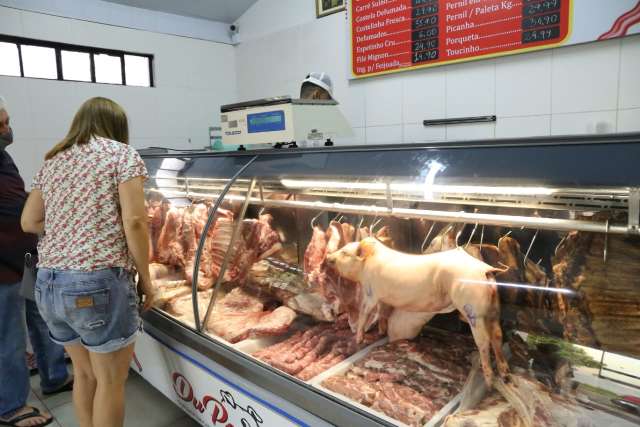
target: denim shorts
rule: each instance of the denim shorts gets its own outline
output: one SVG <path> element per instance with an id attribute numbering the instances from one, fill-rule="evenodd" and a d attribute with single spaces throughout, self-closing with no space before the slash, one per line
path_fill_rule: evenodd
<path id="1" fill-rule="evenodd" d="M 71 345 L 80 343 L 90 351 L 98 353 L 107 353 L 116 351 L 125 347 L 133 342 L 142 330 L 142 324 L 138 311 L 138 298 L 135 285 L 129 272 L 121 267 L 94 271 L 58 270 L 39 268 L 35 289 L 35 297 L 38 308 L 49 328 L 51 339 L 60 345 Z"/>

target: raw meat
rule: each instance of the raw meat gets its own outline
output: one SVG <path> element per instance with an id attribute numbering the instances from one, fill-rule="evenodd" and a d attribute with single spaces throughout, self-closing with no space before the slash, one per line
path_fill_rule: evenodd
<path id="1" fill-rule="evenodd" d="M 232 343 L 239 342 L 252 336 L 279 335 L 286 332 L 297 316 L 294 311 L 286 307 L 280 307 L 273 311 L 265 311 L 264 306 L 265 300 L 249 294 L 240 288 L 235 288 L 214 304 L 210 318 L 206 329 Z"/>
<path id="2" fill-rule="evenodd" d="M 340 320 L 333 324 L 321 324 L 311 328 L 302 333 L 298 332 L 285 341 L 263 349 L 253 354 L 253 356 L 289 374 L 304 380 L 309 379 L 328 369 L 377 339 L 376 335 L 368 333 L 363 343 L 359 345 L 355 342 L 355 338 L 345 321 Z"/>
<path id="3" fill-rule="evenodd" d="M 319 227 L 315 225 L 311 239 L 305 251 L 304 258 L 304 272 L 306 279 L 311 286 L 319 289 L 323 266 L 322 265 L 326 255 L 327 241 L 325 232 Z"/>
<path id="4" fill-rule="evenodd" d="M 508 365 L 502 353 L 502 333 L 499 321 L 500 307 L 493 274 L 500 271 L 471 256 L 461 248 L 427 255 L 412 255 L 392 250 L 374 239 L 369 238 L 359 242 L 350 243 L 338 251 L 327 254 L 327 261 L 345 278 L 362 284 L 363 289 L 357 325 L 357 338 L 361 339 L 380 302 L 396 308 L 389 318 L 389 336 L 391 340 L 415 337 L 434 314 L 459 310 L 470 325 L 480 353 L 486 383 L 490 385 L 494 381 L 490 360 L 490 349 L 493 348 L 500 376 L 507 377 Z"/>
<path id="5" fill-rule="evenodd" d="M 365 380 L 357 376 L 353 377 L 339 376 L 335 376 L 329 378 L 321 384 L 328 389 L 345 396 L 357 402 L 369 406 L 373 405 L 378 389 Z"/>
<path id="6" fill-rule="evenodd" d="M 324 297 L 312 289 L 309 284 L 296 269 L 289 268 L 281 262 L 277 265 L 270 261 L 264 260 L 254 264 L 250 270 L 245 286 L 255 292 L 268 295 L 290 308 L 300 313 L 307 314 L 320 321 L 334 321 L 336 316 L 336 307 L 328 303 Z"/>
<path id="7" fill-rule="evenodd" d="M 244 283 L 245 280 L 252 266 L 258 261 L 271 256 L 275 254 L 282 249 L 279 235 L 274 231 L 271 225 L 273 218 L 269 215 L 261 215 L 258 220 L 248 219 L 243 221 L 239 239 L 235 243 L 230 262 L 225 273 L 225 282 L 238 283 Z"/>
<path id="8" fill-rule="evenodd" d="M 322 386 L 372 408 L 406 424 L 414 426 L 424 425 L 445 405 L 461 391 L 466 375 L 470 369 L 469 355 L 473 349 L 473 341 L 467 337 L 454 334 L 442 334 L 429 330 L 426 336 L 420 338 L 414 342 L 400 341 L 377 347 L 350 367 L 346 374 L 333 376 L 324 380 Z M 438 355 L 434 355 L 432 349 L 438 349 Z"/>
<path id="9" fill-rule="evenodd" d="M 182 213 L 180 209 L 172 206 L 167 213 L 166 218 L 157 242 L 156 257 L 159 262 L 168 265 L 181 266 L 185 266 L 184 252 L 180 244 L 179 236 L 180 234 Z"/>

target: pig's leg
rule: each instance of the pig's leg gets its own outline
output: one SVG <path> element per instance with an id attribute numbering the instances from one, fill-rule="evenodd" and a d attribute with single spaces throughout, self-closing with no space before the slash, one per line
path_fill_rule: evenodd
<path id="1" fill-rule="evenodd" d="M 388 320 L 388 337 L 391 342 L 403 339 L 412 339 L 416 337 L 424 326 L 436 313 L 414 312 L 409 312 L 397 309 L 394 309 Z"/>
<path id="2" fill-rule="evenodd" d="M 493 380 L 493 371 L 491 366 L 490 355 L 491 342 L 487 327 L 486 320 L 484 317 L 473 317 L 467 314 L 467 318 L 469 318 L 469 322 L 474 340 L 479 351 L 481 364 L 485 380 L 487 387 L 491 388 Z"/>
<path id="3" fill-rule="evenodd" d="M 499 320 L 495 318 L 487 321 L 488 330 L 490 337 L 491 343 L 496 359 L 496 363 L 499 374 L 504 381 L 508 380 L 509 369 L 508 364 L 502 350 L 502 333 Z"/>
<path id="4" fill-rule="evenodd" d="M 359 309 L 356 334 L 356 342 L 359 344 L 363 342 L 367 327 L 370 323 L 371 319 L 375 314 L 374 310 L 376 309 L 379 301 L 377 297 L 373 294 L 371 286 L 365 286 L 363 296 L 359 305 Z"/>

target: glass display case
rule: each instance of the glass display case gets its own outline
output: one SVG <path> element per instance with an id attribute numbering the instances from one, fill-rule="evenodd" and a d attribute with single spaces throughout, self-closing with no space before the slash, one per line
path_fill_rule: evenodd
<path id="1" fill-rule="evenodd" d="M 640 135 L 589 137 L 548 138 L 409 146 L 225 153 L 183 153 L 142 155 L 151 176 L 146 185 L 150 230 L 151 271 L 160 304 L 145 320 L 258 386 L 267 389 L 333 425 L 484 426 L 630 426 L 640 424 Z"/>

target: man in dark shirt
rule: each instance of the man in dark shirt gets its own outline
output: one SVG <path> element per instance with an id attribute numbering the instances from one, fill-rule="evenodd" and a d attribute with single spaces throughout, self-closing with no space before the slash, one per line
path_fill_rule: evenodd
<path id="1" fill-rule="evenodd" d="M 9 116 L 5 100 L 0 96 L 0 422 L 20 427 L 25 426 L 43 426 L 52 422 L 52 416 L 42 412 L 25 404 L 30 390 L 29 373 L 26 363 L 26 332 L 24 328 L 25 314 L 31 342 L 35 352 L 41 380 L 42 394 L 50 394 L 71 389 L 72 381 L 66 367 L 63 348 L 50 340 L 47 327 L 39 313 L 35 302 L 26 299 L 20 294 L 26 252 L 36 253 L 37 236 L 22 232 L 20 218 L 27 196 L 23 181 L 15 164 L 6 149 L 13 141 L 13 133 L 9 123 Z"/>

